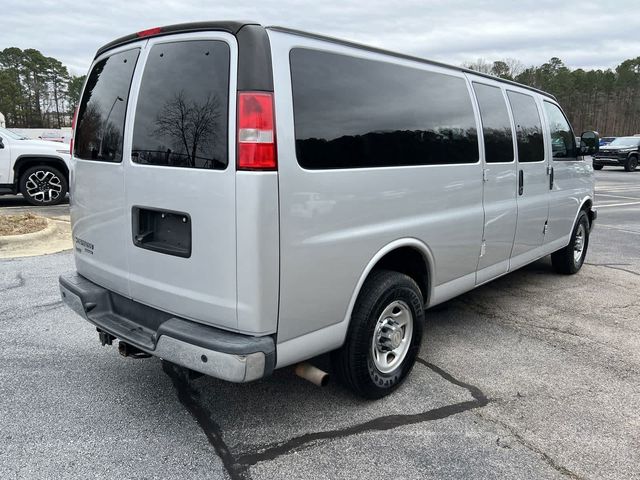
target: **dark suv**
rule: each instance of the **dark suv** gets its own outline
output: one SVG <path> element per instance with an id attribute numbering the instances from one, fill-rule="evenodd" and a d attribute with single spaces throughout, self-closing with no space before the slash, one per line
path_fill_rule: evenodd
<path id="1" fill-rule="evenodd" d="M 609 144 L 601 147 L 599 151 L 593 155 L 593 166 L 595 170 L 601 170 L 605 165 L 618 166 L 623 166 L 626 171 L 630 172 L 635 170 L 638 165 L 640 154 L 640 135 L 633 137 L 618 137 Z"/>

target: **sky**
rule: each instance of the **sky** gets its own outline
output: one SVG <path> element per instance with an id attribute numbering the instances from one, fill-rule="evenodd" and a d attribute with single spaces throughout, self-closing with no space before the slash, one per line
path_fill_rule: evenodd
<path id="1" fill-rule="evenodd" d="M 100 2 L 77 0 L 2 0 L 2 28 L 0 32 L 0 50 L 7 47 L 34 48 L 63 62 L 75 76 L 86 73 L 97 49 L 115 38 L 151 27 L 193 21 L 234 19 L 256 21 L 264 25 L 278 25 L 305 30 L 456 65 L 482 58 L 490 61 L 512 57 L 525 65 L 540 65 L 552 57 L 559 57 L 571 68 L 613 68 L 623 61 L 640 55 L 640 5 L 638 1 L 616 0 L 603 1 L 579 0 L 528 0 L 464 1 L 448 0 L 399 1 L 358 0 L 301 2 L 292 0 L 197 0 L 104 0 Z"/>

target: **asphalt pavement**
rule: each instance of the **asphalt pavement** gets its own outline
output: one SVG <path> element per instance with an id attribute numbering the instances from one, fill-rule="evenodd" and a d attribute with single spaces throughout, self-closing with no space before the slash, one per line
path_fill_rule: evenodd
<path id="1" fill-rule="evenodd" d="M 0 262 L 0 478 L 273 478 L 538 479 L 640 479 L 640 174 L 606 168 L 597 174 L 598 223 L 592 234 L 586 266 L 574 277 L 554 274 L 546 258 L 428 311 L 426 330 L 419 361 L 402 389 L 376 403 L 359 400 L 335 383 L 321 389 L 296 377 L 290 369 L 276 371 L 272 377 L 243 386 L 204 377 L 195 380 L 156 359 L 134 360 L 118 356 L 116 347 L 100 347 L 95 329 L 60 303 L 56 277 L 74 269 L 70 252 Z"/>
<path id="2" fill-rule="evenodd" d="M 35 207 L 31 205 L 20 195 L 5 195 L 0 197 L 0 214 L 15 215 L 32 212 L 45 217 L 63 217 L 69 215 L 69 200 L 68 195 L 60 205 L 50 206 Z"/>

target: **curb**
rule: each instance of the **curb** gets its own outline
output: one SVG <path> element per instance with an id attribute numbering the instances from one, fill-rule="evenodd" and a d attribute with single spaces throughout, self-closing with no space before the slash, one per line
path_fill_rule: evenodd
<path id="1" fill-rule="evenodd" d="M 47 225 L 44 229 L 36 232 L 25 234 L 4 236 L 0 236 L 0 247 L 5 246 L 18 244 L 35 240 L 39 240 L 49 236 L 55 232 L 56 228 L 55 224 L 49 219 L 45 218 Z"/>

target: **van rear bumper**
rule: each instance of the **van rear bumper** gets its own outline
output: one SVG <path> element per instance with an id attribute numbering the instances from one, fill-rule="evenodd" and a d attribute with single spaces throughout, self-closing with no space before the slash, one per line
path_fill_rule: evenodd
<path id="1" fill-rule="evenodd" d="M 221 379 L 233 382 L 248 382 L 271 374 L 275 366 L 275 342 L 271 336 L 253 337 L 230 332 L 177 317 L 170 314 L 136 302 L 104 288 L 77 274 L 69 274 L 59 278 L 62 299 L 70 308 L 104 332 L 142 351 L 187 368 Z"/>

